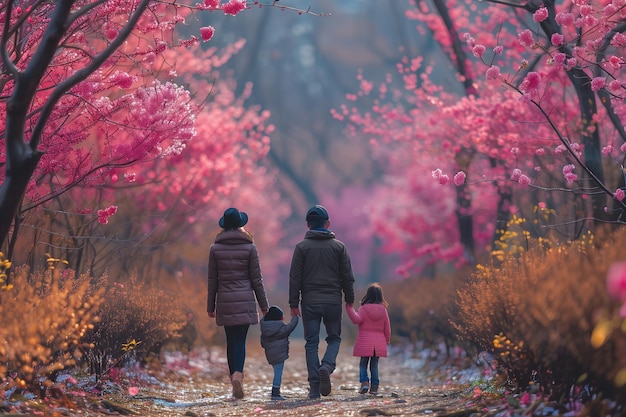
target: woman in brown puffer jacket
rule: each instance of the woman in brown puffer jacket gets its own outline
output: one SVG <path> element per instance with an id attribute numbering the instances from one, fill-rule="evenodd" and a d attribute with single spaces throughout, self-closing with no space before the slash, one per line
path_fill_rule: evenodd
<path id="1" fill-rule="evenodd" d="M 227 357 L 234 397 L 240 399 L 244 397 L 243 384 L 243 371 L 246 353 L 246 339 L 249 326 L 259 322 L 257 302 L 264 316 L 269 308 L 264 286 L 258 253 L 251 234 L 242 227 L 248 222 L 248 215 L 234 208 L 228 208 L 218 223 L 223 229 L 216 237 L 210 248 L 208 271 L 208 295 L 207 310 L 209 317 L 216 318 L 217 326 L 224 326 L 227 342 Z"/>

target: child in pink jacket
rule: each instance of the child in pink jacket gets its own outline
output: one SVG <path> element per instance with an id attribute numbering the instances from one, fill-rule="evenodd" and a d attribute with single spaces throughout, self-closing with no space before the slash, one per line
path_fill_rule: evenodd
<path id="1" fill-rule="evenodd" d="M 360 357 L 360 373 L 359 380 L 361 384 L 360 394 L 370 393 L 374 395 L 378 393 L 379 382 L 378 363 L 380 357 L 387 357 L 387 346 L 390 342 L 391 329 L 387 308 L 388 304 L 383 295 L 382 287 L 377 282 L 368 286 L 365 296 L 361 299 L 361 306 L 357 313 L 352 304 L 346 304 L 346 311 L 351 321 L 358 326 L 358 332 L 353 351 L 353 356 Z M 371 375 L 371 387 L 368 375 L 368 364 Z"/>

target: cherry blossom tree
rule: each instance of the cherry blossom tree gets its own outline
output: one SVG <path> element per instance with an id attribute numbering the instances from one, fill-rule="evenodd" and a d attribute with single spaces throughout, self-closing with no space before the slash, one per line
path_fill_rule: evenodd
<path id="1" fill-rule="evenodd" d="M 219 11 L 233 16 L 249 7 L 244 0 L 206 0 L 201 3 L 177 1 L 63 0 L 56 2 L 10 0 L 0 5 L 1 39 L 0 113 L 2 126 L 0 140 L 6 152 L 0 154 L 0 163 L 4 168 L 0 176 L 0 245 L 4 245 L 10 233 L 17 237 L 21 217 L 24 212 L 44 204 L 78 185 L 93 187 L 131 178 L 130 167 L 142 163 L 175 160 L 196 134 L 196 116 L 201 109 L 202 101 L 194 100 L 188 88 L 178 84 L 173 63 L 162 59 L 168 51 L 185 49 L 211 39 L 215 31 L 209 26 L 200 28 L 199 33 L 179 40 L 174 29 L 198 13 Z M 115 210 L 112 205 L 93 208 L 101 223 L 105 223 Z M 267 146 L 266 139 L 261 139 L 260 147 Z"/>
<path id="2" fill-rule="evenodd" d="M 376 86 L 363 79 L 360 91 L 348 100 L 372 100 L 371 111 L 361 113 L 356 106 L 347 106 L 335 112 L 337 119 L 346 120 L 356 134 L 367 138 L 378 150 L 388 143 L 395 143 L 395 152 L 384 157 L 392 182 L 403 184 L 392 199 L 379 198 L 380 211 L 389 209 L 388 201 L 412 201 L 413 210 L 403 210 L 404 221 L 389 225 L 384 234 L 386 239 L 401 238 L 408 259 L 423 258 L 425 248 L 462 244 L 466 253 L 472 251 L 474 243 L 481 249 L 492 247 L 504 231 L 512 213 L 537 216 L 534 234 L 557 229 L 564 237 L 575 238 L 584 230 L 608 222 L 622 222 L 624 190 L 623 168 L 624 152 L 623 105 L 624 5 L 619 2 L 570 1 L 560 2 L 496 2 L 471 3 L 434 1 L 419 3 L 408 17 L 419 22 L 418 30 L 429 31 L 450 58 L 448 69 L 457 72 L 460 89 L 437 84 L 438 73 L 445 65 L 409 57 L 397 67 L 405 82 L 405 90 L 392 90 L 387 82 Z M 450 210 L 441 210 L 442 200 L 454 202 L 459 229 L 442 239 L 432 237 L 428 230 L 450 227 Z M 424 181 L 430 174 L 434 182 L 458 190 L 455 197 L 442 189 L 418 196 L 408 182 Z M 406 227 L 420 224 L 414 213 L 431 220 L 430 227 Z M 447 260 L 438 248 L 436 253 L 428 252 L 430 261 Z M 405 173 L 396 172 L 396 158 L 406 162 Z M 468 216 L 473 227 L 463 230 L 462 216 Z M 492 239 L 484 239 L 484 233 L 492 230 Z"/>
<path id="3" fill-rule="evenodd" d="M 25 252 L 31 256 L 54 250 L 56 258 L 67 259 L 73 269 L 112 270 L 110 260 L 115 257 L 115 267 L 127 272 L 136 267 L 148 269 L 157 257 L 144 256 L 148 253 L 162 252 L 184 236 L 187 241 L 199 241 L 214 233 L 215 222 L 227 205 L 242 205 L 250 214 L 272 212 L 272 216 L 264 218 L 255 236 L 259 247 L 273 248 L 279 238 L 280 220 L 290 214 L 274 190 L 275 173 L 260 163 L 266 157 L 273 126 L 267 124 L 268 112 L 244 104 L 252 88 L 249 84 L 240 96 L 234 96 L 235 84 L 231 78 L 220 74 L 219 68 L 246 43 L 240 41 L 219 50 L 209 45 L 214 32 L 211 27 L 200 28 L 199 38 L 191 34 L 188 40 L 175 41 L 174 23 L 195 19 L 195 13 L 207 11 L 189 8 L 168 9 L 162 7 L 160 17 L 162 24 L 169 15 L 172 23 L 161 29 L 154 41 L 147 42 L 144 26 L 136 25 L 110 68 L 100 67 L 92 76 L 72 89 L 66 98 L 76 110 L 76 116 L 62 120 L 56 125 L 77 136 L 50 136 L 49 143 L 18 210 L 19 220 L 13 224 L 23 226 L 27 237 Z M 220 7 L 231 14 L 237 12 L 218 2 L 210 10 Z M 252 215 L 251 225 L 260 220 Z M 137 260 L 145 260 L 146 265 L 137 265 Z"/>

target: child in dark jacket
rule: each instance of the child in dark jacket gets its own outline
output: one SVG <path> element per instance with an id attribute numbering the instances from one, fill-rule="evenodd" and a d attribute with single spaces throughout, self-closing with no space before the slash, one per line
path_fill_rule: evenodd
<path id="1" fill-rule="evenodd" d="M 271 400 L 285 400 L 280 391 L 284 366 L 284 361 L 288 358 L 289 348 L 289 336 L 293 331 L 298 323 L 298 317 L 293 315 L 289 324 L 283 322 L 284 315 L 282 310 L 276 306 L 272 306 L 264 317 L 260 320 L 261 340 L 261 345 L 264 349 L 268 363 L 273 366 L 274 372 L 271 394 Z"/>

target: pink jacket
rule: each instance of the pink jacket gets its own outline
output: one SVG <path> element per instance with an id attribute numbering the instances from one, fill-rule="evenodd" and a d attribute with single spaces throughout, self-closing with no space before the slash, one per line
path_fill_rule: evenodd
<path id="1" fill-rule="evenodd" d="M 346 311 L 350 319 L 353 323 L 358 325 L 358 332 L 353 351 L 353 356 L 364 357 L 370 357 L 374 356 L 383 357 L 387 357 L 387 346 L 390 342 L 391 329 L 390 328 L 390 322 L 387 310 L 383 304 L 364 304 L 359 309 L 357 313 L 352 305 L 346 305 Z"/>

